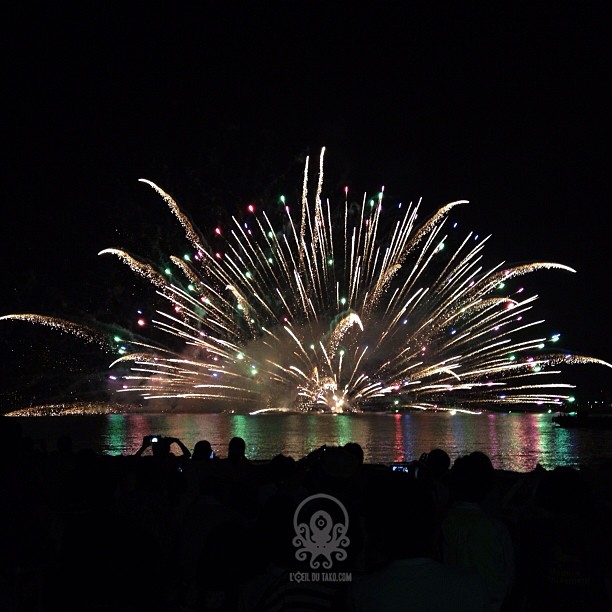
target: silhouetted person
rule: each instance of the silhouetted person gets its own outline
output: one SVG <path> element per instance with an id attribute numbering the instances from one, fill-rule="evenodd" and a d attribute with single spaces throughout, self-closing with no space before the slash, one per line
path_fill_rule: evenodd
<path id="1" fill-rule="evenodd" d="M 186 487 L 185 476 L 184 472 L 191 456 L 190 450 L 178 438 L 155 435 L 144 436 L 142 445 L 134 455 L 145 464 L 140 466 L 141 472 L 141 478 L 148 470 L 153 474 L 154 486 L 159 497 L 163 495 L 173 509 L 179 509 Z M 173 443 L 178 446 L 183 454 L 177 456 L 172 451 Z M 150 446 L 152 456 L 141 457 L 143 453 Z"/>
<path id="2" fill-rule="evenodd" d="M 195 444 L 191 458 L 194 461 L 210 461 L 214 459 L 214 452 L 211 445 L 209 441 L 205 440 L 200 440 Z"/>
<path id="3" fill-rule="evenodd" d="M 240 602 L 245 612 L 256 612 L 312 610 L 343 610 L 336 603 L 337 593 L 343 584 L 319 580 L 314 576 L 307 582 L 292 580 L 290 574 L 296 571 L 308 571 L 310 568 L 307 562 L 301 561 L 296 557 L 294 515 L 298 507 L 298 501 L 289 490 L 280 490 L 277 494 L 268 499 L 259 516 L 253 530 L 256 538 L 253 542 L 251 551 L 255 553 L 253 561 L 258 573 L 252 575 L 241 587 Z M 338 571 L 343 566 L 336 564 L 333 569 Z"/>
<path id="4" fill-rule="evenodd" d="M 451 493 L 450 488 L 450 472 L 451 460 L 448 454 L 443 450 L 438 448 L 434 448 L 428 453 L 424 453 L 419 460 L 419 469 L 416 477 L 425 481 L 436 504 L 436 514 L 439 521 L 444 516 L 448 508 Z"/>
<path id="5" fill-rule="evenodd" d="M 229 441 L 227 459 L 234 465 L 242 465 L 250 462 L 246 456 L 246 443 L 244 439 L 240 437 L 234 437 Z"/>
<path id="6" fill-rule="evenodd" d="M 219 460 L 219 465 L 221 469 L 228 473 L 229 479 L 241 478 L 250 473 L 253 466 L 252 462 L 246 457 L 246 444 L 244 439 L 240 437 L 233 437 L 228 444 L 227 458 Z"/>
<path id="7" fill-rule="evenodd" d="M 545 609 L 571 611 L 612 610 L 609 596 L 606 592 L 605 557 L 609 545 L 606 541 L 604 523 L 610 520 L 604 507 L 601 513 L 597 512 L 591 493 L 581 473 L 570 467 L 558 467 L 544 475 L 536 490 L 534 504 L 522 521 L 519 542 L 519 587 L 521 610 L 533 612 Z"/>
<path id="8" fill-rule="evenodd" d="M 447 514 L 442 523 L 442 560 L 447 564 L 477 571 L 486 584 L 488 595 L 488 610 L 499 611 L 510 592 L 514 579 L 514 551 L 509 530 L 503 522 L 487 514 L 481 504 L 493 485 L 495 473 L 492 463 L 486 454 L 477 451 L 465 456 L 457 458 L 451 471 L 452 501 Z"/>
<path id="9" fill-rule="evenodd" d="M 296 461 L 290 456 L 279 453 L 272 458 L 267 465 L 261 467 L 258 480 L 257 493 L 257 503 L 260 508 L 272 497 L 281 491 L 294 490 L 298 479 L 298 466 Z"/>
<path id="10" fill-rule="evenodd" d="M 135 456 L 141 456 L 148 447 L 151 447 L 152 454 L 156 457 L 174 456 L 171 450 L 172 443 L 175 443 L 180 448 L 183 457 L 187 458 L 191 457 L 191 453 L 184 443 L 177 438 L 171 437 L 149 435 L 143 437 L 143 441 L 141 447 L 136 451 Z"/>
<path id="11" fill-rule="evenodd" d="M 199 596 L 195 606 L 197 610 L 237 611 L 242 609 L 239 603 L 239 586 L 248 580 L 257 568 L 254 559 L 256 552 L 252 537 L 253 532 L 242 521 L 228 518 L 216 525 L 210 532 L 195 563 L 195 580 L 198 586 Z"/>
<path id="12" fill-rule="evenodd" d="M 364 463 L 364 452 L 362 446 L 355 442 L 349 442 L 344 445 L 344 449 L 352 454 L 357 458 L 358 466 L 362 466 Z"/>
<path id="13" fill-rule="evenodd" d="M 251 461 L 246 455 L 246 444 L 243 438 L 235 436 L 229 441 L 227 457 L 215 461 L 215 471 L 225 479 L 228 505 L 244 516 L 249 516 L 256 512 L 257 501 L 256 490 L 258 484 L 256 479 L 252 477 L 255 467 Z"/>
<path id="14" fill-rule="evenodd" d="M 350 611 L 368 612 L 409 610 L 413 612 L 437 611 L 446 612 L 482 612 L 487 610 L 487 595 L 483 582 L 477 572 L 442 564 L 433 558 L 436 523 L 433 501 L 425 484 L 415 479 L 409 473 L 390 471 L 379 477 L 369 485 L 369 503 L 366 515 L 366 526 L 368 535 L 380 551 L 383 563 L 365 574 L 353 575 L 353 580 L 348 587 L 347 606 Z"/>
<path id="15" fill-rule="evenodd" d="M 436 478 L 445 478 L 448 474 L 449 469 L 451 465 L 451 460 L 448 454 L 443 449 L 435 448 L 428 453 L 421 457 L 421 461 L 431 475 Z"/>
<path id="16" fill-rule="evenodd" d="M 220 571 L 217 562 L 219 554 L 230 545 L 227 541 L 216 550 L 209 547 L 211 535 L 226 523 L 238 526 L 243 526 L 242 516 L 225 504 L 226 492 L 226 482 L 211 469 L 200 478 L 197 494 L 182 512 L 178 523 L 179 563 L 181 570 L 181 577 L 184 587 L 190 598 L 196 597 L 201 588 L 205 591 L 213 587 L 207 583 L 210 579 L 209 571 Z M 190 462 L 190 467 L 213 466 L 217 461 L 206 462 Z M 228 555 L 237 553 L 237 551 L 225 551 Z M 228 573 L 227 579 L 231 579 L 231 569 Z M 198 581 L 199 570 L 202 572 Z"/>

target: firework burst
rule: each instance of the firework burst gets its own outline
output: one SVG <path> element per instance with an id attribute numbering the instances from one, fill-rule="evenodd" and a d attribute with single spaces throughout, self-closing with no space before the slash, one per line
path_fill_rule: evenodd
<path id="1" fill-rule="evenodd" d="M 569 399 L 572 385 L 554 381 L 560 364 L 587 363 L 610 364 L 591 357 L 571 355 L 553 350 L 558 334 L 550 338 L 535 332 L 544 321 L 524 318 L 538 296 L 522 297 L 522 289 L 508 294 L 505 284 L 512 278 L 542 269 L 573 270 L 561 264 L 542 262 L 507 267 L 502 263 L 488 268 L 483 253 L 486 242 L 470 232 L 459 240 L 447 230 L 449 211 L 466 201 L 448 203 L 422 224 L 416 224 L 419 204 L 411 205 L 392 220 L 384 219 L 383 190 L 373 200 L 364 199 L 357 213 L 346 201 L 338 208 L 323 200 L 323 149 L 321 153 L 314 199 L 309 200 L 308 159 L 305 167 L 301 200 L 295 217 L 283 198 L 284 218 L 281 228 L 264 212 L 252 214 L 250 224 L 234 220 L 222 251 L 214 251 L 171 196 L 152 182 L 141 179 L 161 196 L 183 227 L 194 253 L 183 258 L 170 257 L 175 269 L 159 270 L 120 249 L 104 249 L 100 254 L 112 254 L 152 284 L 167 306 L 157 310 L 150 324 L 171 337 L 165 345 L 140 338 L 115 338 L 119 355 L 110 368 L 122 371 L 121 393 L 137 393 L 146 399 L 189 398 L 217 404 L 222 401 L 251 410 L 273 408 L 342 412 L 389 407 L 473 409 L 516 404 L 558 405 Z M 6 315 L 0 319 L 24 319 L 90 338 L 96 333 L 71 322 L 38 315 Z"/>

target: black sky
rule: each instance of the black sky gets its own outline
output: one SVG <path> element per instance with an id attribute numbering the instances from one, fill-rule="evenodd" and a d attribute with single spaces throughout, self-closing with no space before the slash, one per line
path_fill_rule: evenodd
<path id="1" fill-rule="evenodd" d="M 298 186 L 304 157 L 326 147 L 327 192 L 333 198 L 345 182 L 357 192 L 374 192 L 383 184 L 389 197 L 410 201 L 422 198 L 424 214 L 457 198 L 471 201 L 459 215 L 463 226 L 493 236 L 488 252 L 491 262 L 555 261 L 576 268 L 577 275 L 554 271 L 531 274 L 528 285 L 541 296 L 537 307 L 570 350 L 612 361 L 609 320 L 609 179 L 611 50 L 607 3 L 495 2 L 297 2 L 169 3 L 155 9 L 151 3 L 130 2 L 127 7 L 53 3 L 13 7 L 5 16 L 2 40 L 4 64 L 4 143 L 0 313 L 35 312 L 66 316 L 90 313 L 102 319 L 115 301 L 134 299 L 134 289 L 112 288 L 125 277 L 112 270 L 120 264 L 96 256 L 108 246 L 128 247 L 142 254 L 178 228 L 166 209 L 137 179 L 150 178 L 171 193 L 202 227 L 230 214 L 250 198 L 264 198 Z M 48 333 L 25 331 L 23 324 L 8 323 L 0 328 L 0 355 L 4 364 L 0 388 L 13 393 L 47 341 Z M 580 367 L 578 377 L 597 386 L 609 383 L 609 371 Z"/>

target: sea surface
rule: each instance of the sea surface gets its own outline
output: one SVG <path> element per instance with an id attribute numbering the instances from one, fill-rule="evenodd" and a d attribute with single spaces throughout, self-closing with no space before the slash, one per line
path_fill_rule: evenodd
<path id="1" fill-rule="evenodd" d="M 155 414 L 19 417 L 25 435 L 45 442 L 48 450 L 53 450 L 58 437 L 63 434 L 71 435 L 75 451 L 88 448 L 107 455 L 132 454 L 140 447 L 144 435 L 157 434 L 178 437 L 190 449 L 201 439 L 209 440 L 218 456 L 225 456 L 228 442 L 234 436 L 241 436 L 247 443 L 247 455 L 253 460 L 266 460 L 281 452 L 298 459 L 324 444 L 341 445 L 350 441 L 357 442 L 364 448 L 365 462 L 386 464 L 417 459 L 423 453 L 437 447 L 445 450 L 453 461 L 459 456 L 478 450 L 486 452 L 496 468 L 524 472 L 533 470 L 538 463 L 548 470 L 558 466 L 582 466 L 612 459 L 612 431 L 561 428 L 551 421 L 552 415 L 523 413 L 454 414 L 438 412 L 415 412 L 407 414 L 274 414 L 244 415 L 223 413 L 215 414 Z"/>

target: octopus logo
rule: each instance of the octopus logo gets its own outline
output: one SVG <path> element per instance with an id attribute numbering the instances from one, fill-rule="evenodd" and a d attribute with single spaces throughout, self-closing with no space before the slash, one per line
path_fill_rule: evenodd
<path id="1" fill-rule="evenodd" d="M 310 554 L 310 568 L 315 569 L 322 568 L 330 569 L 334 560 L 341 561 L 346 559 L 347 553 L 345 549 L 351 542 L 346 534 L 348 529 L 349 519 L 345 506 L 333 496 L 321 493 L 313 495 L 303 500 L 295 511 L 293 522 L 296 535 L 293 539 L 293 545 L 298 549 L 295 554 L 296 558 L 300 561 L 305 561 Z"/>

